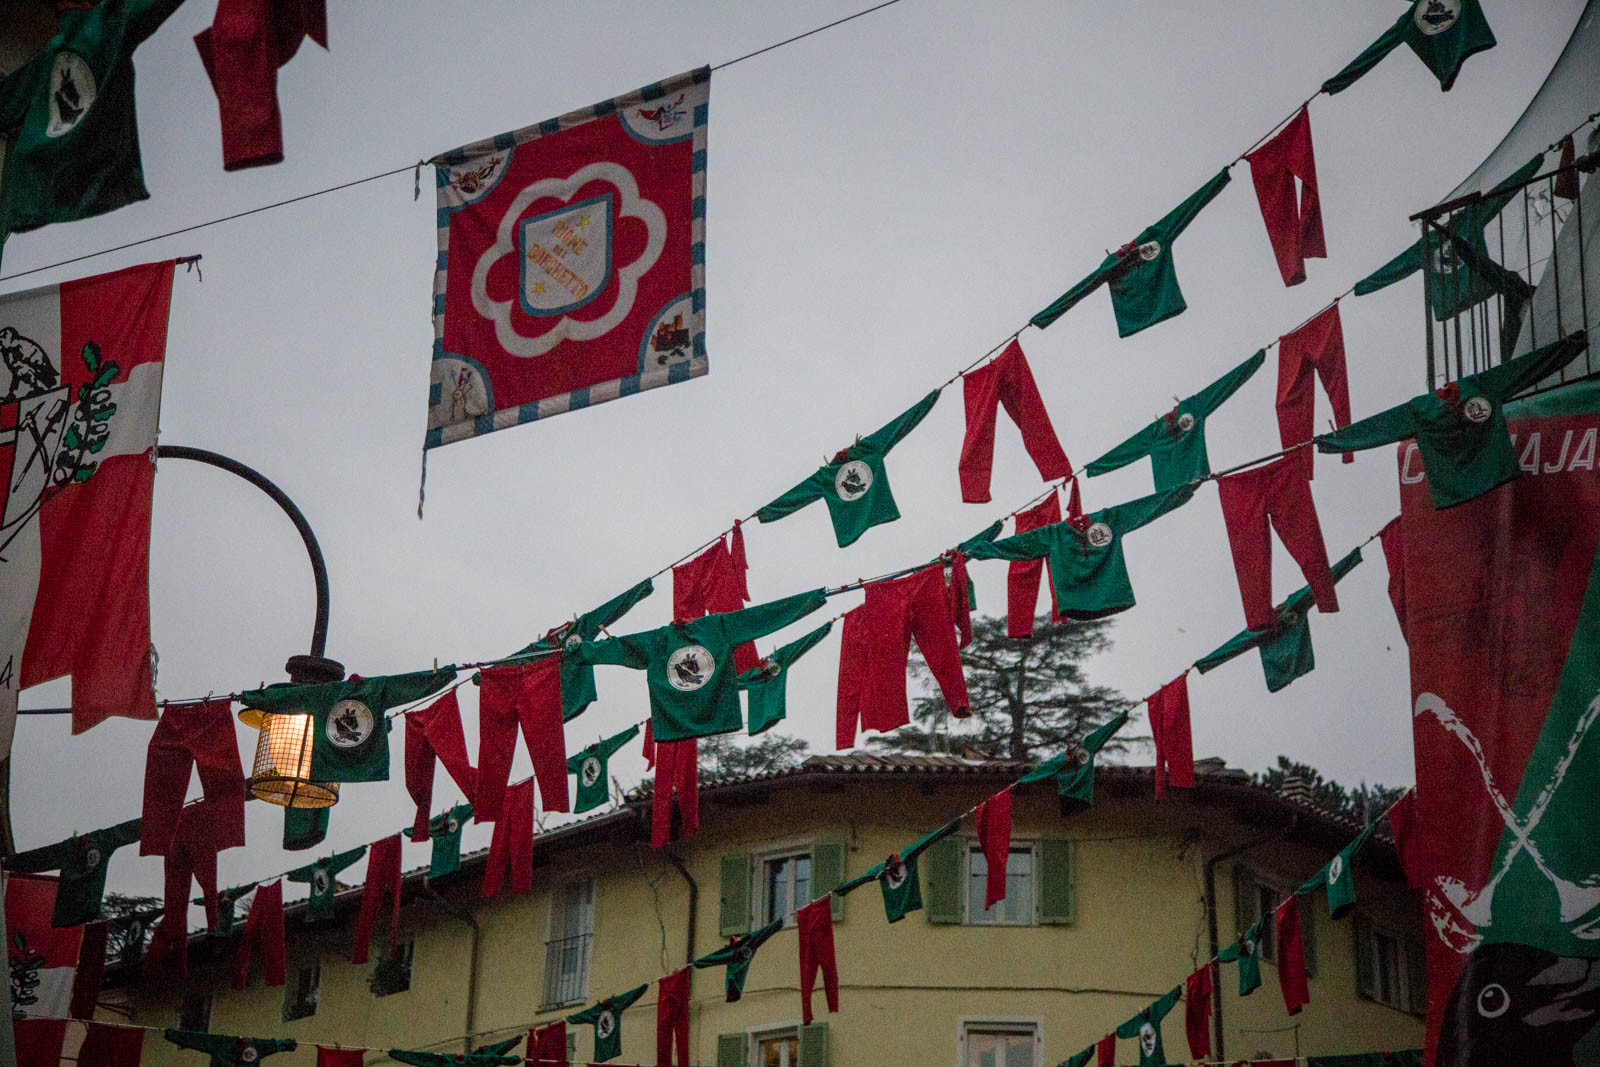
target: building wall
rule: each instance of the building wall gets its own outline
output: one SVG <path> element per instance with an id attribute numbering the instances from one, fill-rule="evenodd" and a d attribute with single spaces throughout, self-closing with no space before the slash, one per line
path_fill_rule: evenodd
<path id="1" fill-rule="evenodd" d="M 49 7 L 38 0 L 0 0 L 0 76 L 10 73 L 18 68 L 40 48 L 44 46 L 57 29 L 57 20 Z"/>
<path id="2" fill-rule="evenodd" d="M 890 1063 L 955 1064 L 961 1019 L 1035 1020 L 1042 1028 L 1042 1064 L 1059 1063 L 1181 981 L 1211 951 L 1202 889 L 1205 860 L 1262 834 L 1188 801 L 1104 798 L 1089 813 L 1064 821 L 1052 795 L 1042 789 L 1016 797 L 1014 840 L 1070 836 L 1076 843 L 1076 918 L 1071 926 L 987 927 L 930 924 L 922 913 L 889 926 L 875 884 L 850 895 L 835 933 L 841 981 L 841 1012 L 829 1017 L 819 987 L 814 1008 L 828 1027 L 828 1063 L 836 1067 Z M 598 845 L 562 852 L 538 870 L 534 892 L 481 903 L 472 900 L 477 877 L 446 895 L 470 909 L 480 929 L 477 996 L 472 1009 L 480 1043 L 579 1009 L 540 1010 L 551 891 L 572 877 L 595 877 L 594 948 L 585 1004 L 684 965 L 688 886 L 677 870 L 646 845 Z M 254 986 L 239 994 L 216 982 L 212 1031 L 459 1051 L 466 1023 L 471 931 L 421 895 L 405 909 L 406 928 L 417 940 L 411 991 L 377 999 L 366 986 L 371 967 L 348 964 L 350 923 L 308 938 L 291 922 L 291 957 L 312 954 L 322 961 L 322 991 L 316 1016 L 288 1024 L 281 1022 L 282 990 Z M 673 847 L 700 888 L 694 953 L 703 955 L 725 943 L 718 933 L 721 856 L 787 841 L 834 840 L 847 845 L 846 874 L 856 874 L 978 800 L 989 790 L 946 779 L 926 793 L 917 782 L 852 783 L 848 793 L 792 786 L 771 790 L 763 802 L 704 811 L 701 833 Z M 1243 1002 L 1236 995 L 1236 967 L 1223 966 L 1221 1003 L 1228 1057 L 1256 1054 L 1328 1053 L 1414 1046 L 1422 1040 L 1419 1019 L 1357 997 L 1351 920 L 1332 923 L 1320 895 L 1302 903 L 1315 924 L 1317 973 L 1310 983 L 1312 1002 L 1296 1020 L 1285 1016 L 1273 965 L 1263 964 L 1263 988 Z M 741 1002 L 725 1004 L 721 967 L 694 974 L 691 1060 L 716 1064 L 718 1035 L 799 1024 L 796 933 L 775 934 L 755 957 Z M 1328 856 L 1307 848 L 1265 844 L 1238 859 L 1287 889 L 1311 875 Z M 1405 887 L 1360 876 L 1360 904 L 1386 926 L 1416 932 L 1419 915 Z M 623 1017 L 623 1063 L 654 1062 L 654 984 Z M 177 991 L 139 990 L 134 1022 L 170 1026 L 177 1015 Z M 1217 869 L 1219 936 L 1225 945 L 1234 939 L 1233 859 Z M 1164 1022 L 1163 1037 L 1169 1060 L 1188 1058 L 1181 1005 Z M 146 1051 L 149 1067 L 191 1063 L 195 1057 L 156 1040 Z M 273 1067 L 312 1067 L 312 1049 L 275 1059 Z M 580 1059 L 592 1054 L 592 1034 L 583 1026 L 577 1040 Z M 1123 1041 L 1118 1061 L 1136 1060 L 1133 1041 Z"/>

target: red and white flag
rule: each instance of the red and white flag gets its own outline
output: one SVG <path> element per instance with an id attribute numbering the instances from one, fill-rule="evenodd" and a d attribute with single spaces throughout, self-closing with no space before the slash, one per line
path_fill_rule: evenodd
<path id="1" fill-rule="evenodd" d="M 7 874 L 4 883 L 4 901 L 13 1013 L 14 1017 L 68 1018 L 84 926 L 53 928 L 52 919 L 58 883 L 54 877 Z"/>
<path id="2" fill-rule="evenodd" d="M 155 720 L 148 592 L 148 559 L 156 441 L 173 266 L 170 260 L 0 297 L 0 608 L 0 754 L 9 753 L 20 689 L 65 676 L 72 676 L 72 731 L 79 734 L 112 715 Z"/>

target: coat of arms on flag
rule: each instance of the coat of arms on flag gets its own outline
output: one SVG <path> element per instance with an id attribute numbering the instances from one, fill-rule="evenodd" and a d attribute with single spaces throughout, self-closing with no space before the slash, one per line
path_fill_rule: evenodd
<path id="1" fill-rule="evenodd" d="M 708 370 L 704 338 L 704 231 L 706 139 L 710 70 L 701 68 L 593 106 L 445 153 L 431 161 L 436 167 L 438 254 L 434 286 L 434 343 L 425 449 L 699 376 Z"/>
<path id="2" fill-rule="evenodd" d="M 20 688 L 71 675 L 73 732 L 81 732 L 110 716 L 156 719 L 150 651 L 148 564 L 154 461 L 173 264 L 166 261 L 0 297 L 0 617 L 0 754 L 9 752 Z"/>

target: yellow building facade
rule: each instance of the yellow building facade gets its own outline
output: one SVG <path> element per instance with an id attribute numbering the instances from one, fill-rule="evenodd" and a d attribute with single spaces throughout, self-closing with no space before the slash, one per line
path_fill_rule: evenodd
<path id="1" fill-rule="evenodd" d="M 720 1067 L 863 1067 L 886 1064 L 1045 1067 L 1076 1053 L 1170 990 L 1353 838 L 1360 826 L 1253 784 L 1244 774 L 1204 762 L 1197 786 L 1155 801 L 1149 768 L 1101 768 L 1091 809 L 1065 818 L 1050 783 L 1016 789 L 1007 900 L 983 911 L 983 865 L 971 821 L 920 858 L 923 910 L 889 925 L 877 884 L 867 884 L 834 906 L 841 1010 L 830 1015 L 818 982 L 813 1025 L 802 1027 L 796 931 L 780 930 L 755 954 L 741 1000 L 726 1003 L 722 967 L 696 971 L 692 980 L 690 1061 Z M 928 757 L 826 756 L 792 771 L 703 784 L 699 831 L 661 851 L 649 848 L 649 798 L 538 837 L 533 891 L 480 900 L 483 856 L 468 856 L 460 872 L 430 884 L 422 870 L 406 877 L 400 951 L 373 986 L 377 964 L 349 963 L 359 888 L 340 893 L 337 921 L 312 927 L 288 909 L 288 987 L 230 989 L 227 944 L 209 954 L 196 943 L 188 988 L 139 980 L 134 968 L 114 973 L 105 1000 L 122 1002 L 136 1024 L 202 1026 L 217 1033 L 298 1038 L 302 1048 L 275 1057 L 270 1067 L 313 1067 L 316 1042 L 454 1052 L 526 1031 L 649 981 L 649 990 L 621 1015 L 622 1064 L 656 1063 L 656 978 L 877 863 L 1014 779 L 1024 765 Z M 1261 989 L 1241 1000 L 1233 964 L 1219 970 L 1212 1058 L 1333 1054 L 1421 1045 L 1420 911 L 1389 845 L 1380 835 L 1357 865 L 1355 913 L 1331 922 L 1321 893 L 1303 900 L 1312 1002 L 1294 1019 L 1285 1014 L 1268 937 Z M 194 1067 L 202 1061 L 151 1034 L 143 1061 L 150 1067 Z M 1181 1003 L 1161 1026 L 1167 1061 L 1189 1059 Z M 594 1057 L 592 1027 L 568 1027 L 575 1060 Z M 1136 1039 L 1119 1041 L 1118 1063 L 1139 1062 Z"/>

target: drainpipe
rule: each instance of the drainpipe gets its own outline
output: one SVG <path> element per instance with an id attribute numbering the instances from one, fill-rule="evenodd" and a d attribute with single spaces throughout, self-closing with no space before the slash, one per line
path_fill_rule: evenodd
<path id="1" fill-rule="evenodd" d="M 1300 818 L 1296 814 L 1287 828 L 1252 840 L 1212 857 L 1205 862 L 1203 876 L 1211 957 L 1213 961 L 1220 950 L 1216 900 L 1215 867 L 1222 862 L 1277 839 L 1294 828 Z M 1219 970 L 1213 962 L 1213 985 L 1215 990 L 1213 998 L 1213 1057 L 1220 1061 L 1225 1060 L 1222 987 L 1218 980 Z"/>
<path id="2" fill-rule="evenodd" d="M 440 895 L 429 880 L 424 880 L 422 887 L 427 896 L 449 915 L 467 925 L 470 930 L 469 969 L 466 995 L 465 1018 L 465 1035 L 463 1039 L 463 1055 L 471 1054 L 476 1027 L 477 985 L 481 929 L 470 913 L 453 905 Z"/>
<path id="3" fill-rule="evenodd" d="M 682 877 L 687 884 L 689 897 L 685 959 L 685 966 L 695 958 L 697 906 L 699 893 L 697 883 L 683 864 L 682 860 L 669 850 L 663 850 L 663 854 Z M 690 982 L 692 995 L 692 969 Z"/>

